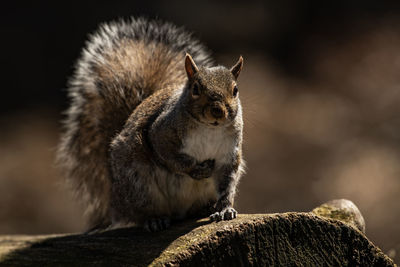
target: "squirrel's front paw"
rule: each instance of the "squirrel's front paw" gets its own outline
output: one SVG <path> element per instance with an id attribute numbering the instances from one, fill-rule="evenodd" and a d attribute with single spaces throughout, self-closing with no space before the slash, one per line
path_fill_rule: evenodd
<path id="1" fill-rule="evenodd" d="M 216 222 L 223 220 L 231 220 L 237 217 L 237 212 L 234 208 L 230 207 L 228 207 L 219 212 L 216 212 L 211 215 L 210 216 L 210 220 L 213 221 L 218 221 Z"/>
<path id="2" fill-rule="evenodd" d="M 211 176 L 214 169 L 215 164 L 215 160 L 213 160 L 209 159 L 211 160 L 206 160 L 200 163 L 196 164 L 192 170 L 189 173 L 190 176 L 195 179 L 200 179 L 207 178 Z"/>

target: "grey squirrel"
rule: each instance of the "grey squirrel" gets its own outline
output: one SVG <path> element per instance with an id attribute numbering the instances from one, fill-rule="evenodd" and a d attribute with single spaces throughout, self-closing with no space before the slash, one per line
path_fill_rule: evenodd
<path id="1" fill-rule="evenodd" d="M 97 32 L 91 36 L 77 63 L 74 75 L 70 80 L 68 91 L 71 104 L 66 113 L 67 117 L 63 124 L 64 129 L 58 149 L 58 161 L 74 190 L 86 204 L 89 220 L 88 225 L 91 230 L 133 223 L 143 226 L 151 232 L 166 229 L 172 221 L 190 217 L 209 216 L 214 221 L 235 219 L 237 213 L 233 207 L 236 188 L 244 169 L 242 157 L 242 138 L 243 122 L 237 82 L 243 63 L 243 57 L 230 69 L 222 66 L 212 67 L 213 62 L 207 49 L 188 32 L 169 23 L 138 18 L 130 20 L 103 24 Z"/>

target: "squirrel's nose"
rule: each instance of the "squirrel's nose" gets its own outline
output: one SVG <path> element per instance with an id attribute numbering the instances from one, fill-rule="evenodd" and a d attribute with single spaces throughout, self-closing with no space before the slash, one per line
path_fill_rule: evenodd
<path id="1" fill-rule="evenodd" d="M 211 114 L 217 119 L 222 118 L 224 116 L 224 112 L 223 111 L 220 107 L 216 106 L 217 107 L 212 107 L 211 110 Z"/>

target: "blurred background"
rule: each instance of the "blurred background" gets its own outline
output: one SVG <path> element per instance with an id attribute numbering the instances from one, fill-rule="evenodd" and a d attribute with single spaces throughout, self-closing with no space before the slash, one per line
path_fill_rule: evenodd
<path id="1" fill-rule="evenodd" d="M 1 9 L 0 24 L 1 35 L 0 160 L 0 234 L 39 234 L 83 231 L 84 223 L 81 206 L 62 185 L 60 174 L 54 166 L 54 155 L 59 136 L 62 112 L 67 106 L 66 83 L 88 34 L 96 30 L 98 23 L 124 17 L 143 15 L 173 22 L 194 32 L 213 51 L 218 63 L 230 66 L 243 54 L 246 62 L 239 83 L 245 118 L 245 133 L 244 152 L 249 168 L 240 185 L 236 206 L 241 213 L 267 213 L 291 211 L 308 211 L 331 199 L 344 198 L 352 200 L 360 209 L 366 220 L 367 236 L 377 245 L 399 261 L 400 245 L 400 1 L 360 1 L 197 1 L 190 4 L 186 1 L 93 1 L 61 3 L 57 1 L 8 4 Z"/>

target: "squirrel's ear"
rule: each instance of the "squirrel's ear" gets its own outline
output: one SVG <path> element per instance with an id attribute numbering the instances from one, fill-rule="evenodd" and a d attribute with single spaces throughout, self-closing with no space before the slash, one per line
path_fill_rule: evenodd
<path id="1" fill-rule="evenodd" d="M 241 55 L 238 61 L 230 70 L 233 75 L 235 78 L 236 79 L 237 79 L 242 69 L 243 65 L 243 58 Z"/>
<path id="2" fill-rule="evenodd" d="M 185 62 L 185 67 L 187 75 L 190 81 L 191 80 L 192 80 L 194 75 L 198 72 L 198 68 L 195 63 L 190 54 L 186 53 Z"/>

